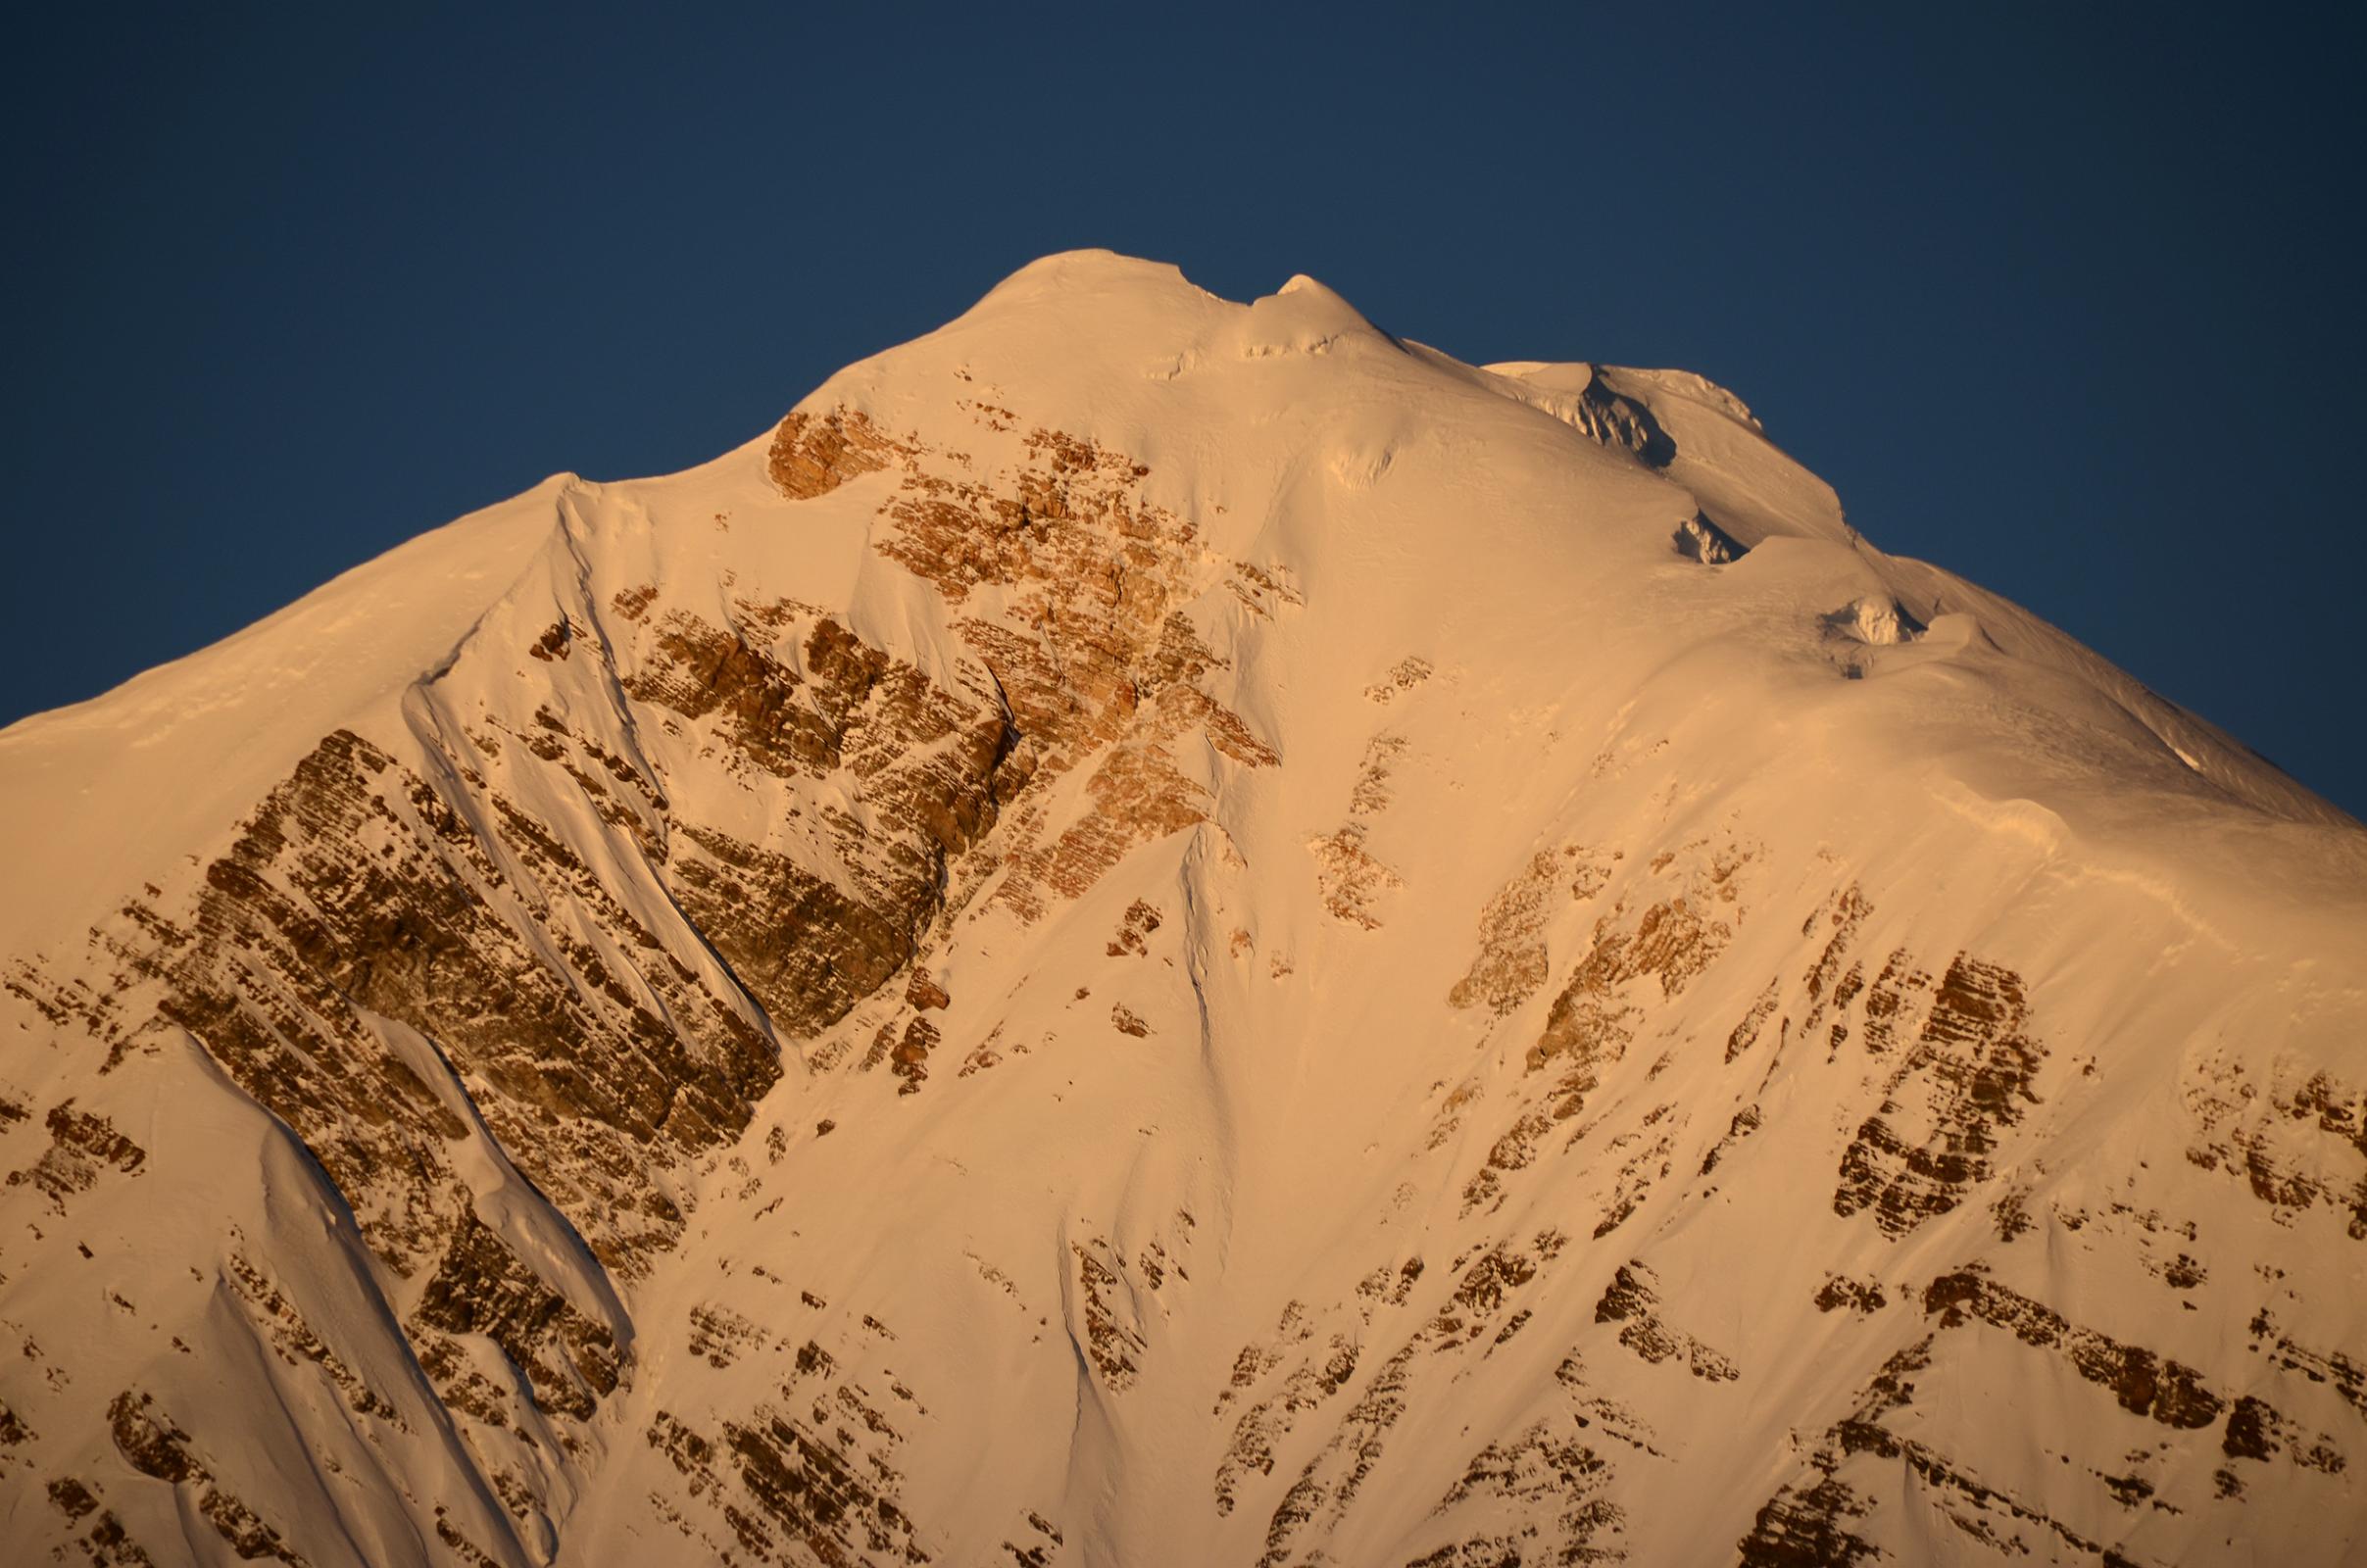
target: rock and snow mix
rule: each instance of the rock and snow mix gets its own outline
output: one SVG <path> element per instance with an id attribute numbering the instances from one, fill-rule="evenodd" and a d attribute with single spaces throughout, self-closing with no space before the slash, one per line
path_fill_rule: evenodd
<path id="1" fill-rule="evenodd" d="M 1365 1563 L 2344 1562 L 2367 1538 L 2367 832 L 2239 747 L 2009 603 L 1867 544 L 1732 395 L 1694 376 L 1571 364 L 1470 367 L 1385 334 L 1310 279 L 1242 307 L 1147 263 L 1084 252 L 1035 263 L 943 330 L 843 371 L 750 446 L 674 477 L 609 485 L 564 476 L 394 551 L 223 644 L 0 736 L 0 1530 L 15 1559 L 144 1563 Z"/>

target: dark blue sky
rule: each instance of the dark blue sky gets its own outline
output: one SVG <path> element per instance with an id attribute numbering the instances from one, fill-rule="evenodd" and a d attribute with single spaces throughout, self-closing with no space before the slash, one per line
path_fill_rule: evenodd
<path id="1" fill-rule="evenodd" d="M 749 437 L 839 365 L 937 325 L 1036 254 L 1097 244 L 1176 262 L 1204 287 L 1244 299 L 1309 271 L 1388 327 L 1471 360 L 1582 358 L 1698 369 L 1738 390 L 1881 546 L 1947 564 L 2041 612 L 2356 812 L 2367 812 L 2366 671 L 2352 603 L 2366 331 L 2360 294 L 2361 32 L 2335 8 L 1884 8 L 1790 19 L 1780 7 L 1169 7 L 1128 23 L 1117 9 L 754 7 L 701 12 L 400 7 L 397 19 L 129 9 L 17 25 L 4 70 L 9 217 L 7 614 L 0 617 L 0 721 L 79 698 L 229 632 L 405 537 L 565 468 L 610 478 L 682 467 Z"/>

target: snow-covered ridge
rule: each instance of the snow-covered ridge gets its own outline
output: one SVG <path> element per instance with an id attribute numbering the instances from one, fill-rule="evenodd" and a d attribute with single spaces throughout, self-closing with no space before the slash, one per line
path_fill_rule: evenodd
<path id="1" fill-rule="evenodd" d="M 2367 833 L 2037 618 L 1943 571 L 1877 551 L 1731 394 L 1687 373 L 1537 363 L 1474 368 L 1392 335 L 1310 278 L 1236 305 L 1153 263 L 1082 251 L 1032 263 L 941 330 L 839 372 L 757 440 L 682 475 L 609 485 L 563 477 L 371 562 L 239 636 L 0 740 L 0 1511 L 8 1540 L 64 1554 L 157 1562 L 1345 1562 L 2346 1560 L 2360 1545 L 2367 1385 L 2358 1257 L 2367 1233 Z"/>

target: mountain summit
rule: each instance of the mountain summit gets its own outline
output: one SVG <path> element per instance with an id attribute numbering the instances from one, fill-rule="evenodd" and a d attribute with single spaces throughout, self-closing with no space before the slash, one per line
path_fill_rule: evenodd
<path id="1" fill-rule="evenodd" d="M 1308 278 L 1242 306 L 1156 265 L 1092 251 L 1031 264 L 944 329 L 841 371 L 753 443 L 676 476 L 606 485 L 565 476 L 404 545 L 230 640 L 0 739 L 0 1528 L 22 1557 L 108 1563 L 1372 1564 L 2343 1563 L 2367 1544 L 2367 831 L 2239 746 L 2008 602 L 1868 543 L 1734 395 L 1695 375 L 1579 364 L 1470 366 L 1384 331 Z"/>

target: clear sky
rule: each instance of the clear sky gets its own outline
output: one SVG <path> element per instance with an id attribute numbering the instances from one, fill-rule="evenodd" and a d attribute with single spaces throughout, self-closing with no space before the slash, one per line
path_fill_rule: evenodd
<path id="1" fill-rule="evenodd" d="M 914 7 L 379 8 L 54 8 L 13 24 L 7 59 L 7 509 L 0 721 L 84 697 L 232 631 L 407 536 L 567 468 L 604 479 L 679 468 L 748 439 L 839 365 L 938 325 L 1033 256 L 1092 244 L 1170 261 L 1214 292 L 1245 299 L 1310 272 L 1386 327 L 1468 359 L 1583 359 L 1696 369 L 1737 390 L 1881 547 L 1942 563 L 2042 612 L 2357 813 L 2367 813 L 2367 669 L 2354 604 L 2367 331 L 2361 297 L 2362 35 L 2354 8 L 2074 6 L 1795 8 L 1754 5 L 1300 6 Z"/>

